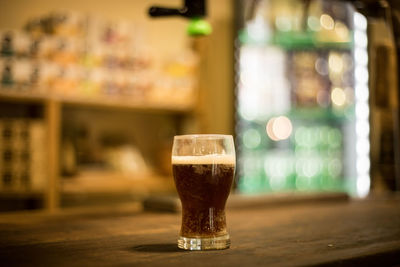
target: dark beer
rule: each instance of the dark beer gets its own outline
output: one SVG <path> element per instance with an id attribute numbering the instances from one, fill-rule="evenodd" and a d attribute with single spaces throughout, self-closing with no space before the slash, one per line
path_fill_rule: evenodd
<path id="1" fill-rule="evenodd" d="M 227 235 L 225 215 L 225 204 L 231 188 L 235 169 L 235 158 L 231 156 L 217 156 L 210 155 L 206 156 L 183 156 L 173 157 L 173 171 L 176 187 L 182 203 L 182 217 L 181 236 L 191 238 L 217 237 Z"/>

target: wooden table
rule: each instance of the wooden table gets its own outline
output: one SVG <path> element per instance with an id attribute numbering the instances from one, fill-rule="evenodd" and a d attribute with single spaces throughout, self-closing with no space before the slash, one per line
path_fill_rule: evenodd
<path id="1" fill-rule="evenodd" d="M 230 249 L 219 251 L 190 252 L 178 250 L 175 243 L 180 223 L 180 215 L 172 213 L 124 212 L 113 212 L 109 214 L 65 215 L 16 216 L 0 219 L 0 266 L 162 266 L 270 266 L 329 265 L 352 266 L 358 264 L 364 265 L 388 266 L 400 264 L 400 197 L 391 197 L 358 201 L 352 200 L 333 203 L 287 205 L 234 209 L 228 210 L 227 218 L 232 244 Z"/>

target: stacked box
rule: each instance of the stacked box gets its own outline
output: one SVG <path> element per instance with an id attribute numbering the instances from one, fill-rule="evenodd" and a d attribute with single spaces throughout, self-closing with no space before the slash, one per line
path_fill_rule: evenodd
<path id="1" fill-rule="evenodd" d="M 45 134 L 44 123 L 39 120 L 19 119 L 0 119 L 0 191 L 16 191 L 43 190 L 45 185 L 46 172 L 44 166 L 46 158 L 45 155 Z"/>

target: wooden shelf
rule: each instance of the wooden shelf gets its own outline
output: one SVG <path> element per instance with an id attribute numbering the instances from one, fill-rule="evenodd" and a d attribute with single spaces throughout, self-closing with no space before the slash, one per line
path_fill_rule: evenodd
<path id="1" fill-rule="evenodd" d="M 53 213 L 65 208 L 82 205 L 89 205 L 98 203 L 109 204 L 124 200 L 130 203 L 132 199 L 138 199 L 154 194 L 168 194 L 175 191 L 172 177 L 162 177 L 155 175 L 126 175 L 119 173 L 96 171 L 83 171 L 76 177 L 66 178 L 60 177 L 60 143 L 64 107 L 79 108 L 85 113 L 85 109 L 96 109 L 126 111 L 149 113 L 156 113 L 164 115 L 184 115 L 182 116 L 174 116 L 174 120 L 181 121 L 187 115 L 192 115 L 197 108 L 197 95 L 189 102 L 173 102 L 173 98 L 155 99 L 136 99 L 132 97 L 114 96 L 103 96 L 63 95 L 52 93 L 47 93 L 43 90 L 25 90 L 29 88 L 5 87 L 0 85 L 0 103 L 10 103 L 22 105 L 41 105 L 43 109 L 43 120 L 46 126 L 46 160 L 47 186 L 41 193 L 33 192 L 8 192 L 4 194 L 0 192 L 4 197 L 25 199 L 30 198 L 42 198 L 45 211 Z"/>
<path id="2" fill-rule="evenodd" d="M 186 103 L 160 102 L 145 100 L 138 100 L 114 96 L 96 96 L 90 97 L 68 96 L 64 96 L 41 93 L 32 93 L 20 91 L 14 92 L 10 89 L 0 89 L 0 100 L 11 101 L 26 103 L 45 103 L 52 100 L 68 106 L 94 107 L 99 108 L 124 109 L 133 110 L 148 111 L 152 112 L 153 111 L 183 113 L 192 111 L 194 106 L 193 103 Z"/>
<path id="3" fill-rule="evenodd" d="M 148 101 L 140 101 L 132 99 L 128 99 L 120 97 L 108 97 L 102 96 L 100 97 L 92 97 L 94 98 L 86 97 L 58 97 L 57 99 L 63 104 L 71 106 L 83 106 L 101 108 L 123 109 L 127 109 L 145 111 L 179 112 L 178 113 L 184 112 L 188 112 L 192 110 L 193 106 L 191 103 L 186 104 L 166 103 L 168 102 L 160 103 Z"/>
<path id="4" fill-rule="evenodd" d="M 0 100 L 10 101 L 21 102 L 40 102 L 44 103 L 48 98 L 45 94 L 41 93 L 18 92 L 12 92 L 11 89 L 2 89 L 0 86 Z"/>
<path id="5" fill-rule="evenodd" d="M 97 171 L 83 171 L 78 176 L 69 178 L 61 178 L 61 194 L 98 194 L 105 193 L 109 194 L 116 193 L 129 193 L 141 195 L 146 195 L 152 193 L 166 193 L 174 191 L 174 186 L 172 177 L 167 177 L 145 174 L 146 175 L 128 174 L 115 172 Z"/>
<path id="6" fill-rule="evenodd" d="M 31 190 L 0 190 L 0 199 L 3 198 L 43 198 L 45 193 L 43 192 L 45 191 Z"/>

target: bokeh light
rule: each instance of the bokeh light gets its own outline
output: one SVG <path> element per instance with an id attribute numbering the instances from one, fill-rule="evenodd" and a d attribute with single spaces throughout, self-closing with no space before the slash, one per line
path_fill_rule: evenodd
<path id="1" fill-rule="evenodd" d="M 370 179 L 369 175 L 364 175 L 366 176 L 362 176 L 358 177 L 357 182 L 357 193 L 359 197 L 365 197 L 368 195 L 370 188 Z"/>
<path id="2" fill-rule="evenodd" d="M 358 46 L 362 48 L 366 48 L 367 46 L 368 41 L 366 33 L 359 31 L 355 31 L 354 34 L 354 39 Z"/>
<path id="3" fill-rule="evenodd" d="M 317 17 L 313 16 L 309 16 L 307 20 L 307 24 L 309 28 L 313 31 L 319 31 L 321 28 L 320 22 Z"/>
<path id="4" fill-rule="evenodd" d="M 366 31 L 367 27 L 367 19 L 361 14 L 356 12 L 355 14 L 354 12 L 354 24 L 355 28 L 359 29 L 360 30 Z"/>
<path id="5" fill-rule="evenodd" d="M 346 95 L 343 89 L 338 87 L 337 87 L 333 89 L 331 93 L 331 99 L 333 104 L 340 107 L 341 106 L 343 106 L 346 102 Z"/>
<path id="6" fill-rule="evenodd" d="M 360 122 L 356 122 L 356 133 L 359 138 L 361 138 L 368 139 L 369 133 L 370 128 L 369 125 L 368 121 L 358 121 Z"/>
<path id="7" fill-rule="evenodd" d="M 368 62 L 368 55 L 366 50 L 358 47 L 359 48 L 355 48 L 354 52 L 354 56 L 355 60 L 357 63 L 357 65 L 366 66 L 367 66 Z"/>
<path id="8" fill-rule="evenodd" d="M 286 117 L 285 116 L 281 116 L 277 118 L 276 118 L 273 124 L 273 131 L 276 137 L 281 140 L 287 139 L 291 134 L 292 132 L 292 124 L 290 120 Z"/>
<path id="9" fill-rule="evenodd" d="M 338 37 L 342 39 L 342 41 L 348 41 L 349 35 L 349 31 L 347 27 L 344 23 L 340 22 L 336 22 L 334 27 L 335 33 L 336 33 Z"/>
<path id="10" fill-rule="evenodd" d="M 368 73 L 368 69 L 366 67 L 357 65 L 355 69 L 355 79 L 357 83 L 365 84 L 368 83 L 369 74 Z"/>
<path id="11" fill-rule="evenodd" d="M 325 59 L 321 57 L 320 57 L 316 60 L 315 65 L 315 70 L 321 75 L 328 75 L 328 70 L 327 63 Z"/>
<path id="12" fill-rule="evenodd" d="M 273 124 L 276 118 L 274 117 L 272 118 L 268 121 L 268 122 L 266 126 L 266 131 L 269 138 L 274 141 L 279 141 L 279 140 L 275 135 L 273 131 Z"/>
<path id="13" fill-rule="evenodd" d="M 361 119 L 362 120 L 367 120 L 369 117 L 369 107 L 367 103 L 358 103 L 355 108 L 355 110 L 357 118 Z"/>
<path id="14" fill-rule="evenodd" d="M 332 30 L 334 27 L 334 21 L 332 17 L 330 15 L 326 14 L 322 14 L 320 18 L 320 23 L 322 27 L 328 30 Z"/>
<path id="15" fill-rule="evenodd" d="M 280 16 L 275 19 L 275 24 L 278 30 L 286 32 L 292 30 L 292 25 L 290 17 L 282 16 Z"/>
<path id="16" fill-rule="evenodd" d="M 251 149 L 255 148 L 259 146 L 261 141 L 261 137 L 258 131 L 254 129 L 249 129 L 245 131 L 243 135 L 243 143 L 246 147 Z"/>
<path id="17" fill-rule="evenodd" d="M 330 70 L 336 73 L 341 73 L 343 70 L 343 62 L 342 58 L 339 54 L 335 53 L 331 53 L 329 56 L 328 63 L 329 61 L 329 66 Z"/>
<path id="18" fill-rule="evenodd" d="M 291 121 L 285 116 L 281 116 L 277 117 L 274 117 L 269 120 L 266 126 L 266 130 L 267 134 L 271 140 L 275 141 L 284 140 L 288 138 L 291 134 L 293 129 Z"/>

